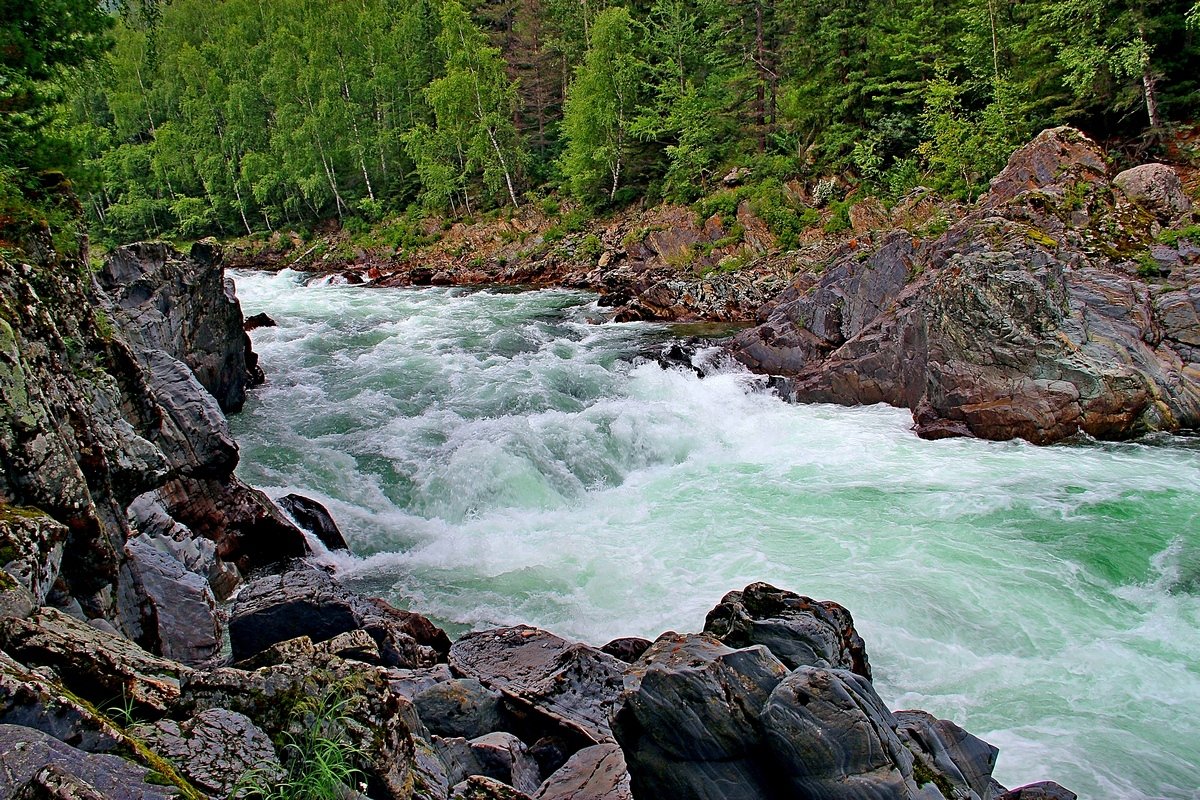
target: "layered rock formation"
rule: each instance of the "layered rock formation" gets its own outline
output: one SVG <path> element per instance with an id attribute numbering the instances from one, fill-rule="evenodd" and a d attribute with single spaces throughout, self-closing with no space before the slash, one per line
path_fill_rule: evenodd
<path id="1" fill-rule="evenodd" d="M 968 435 L 991 439 L 1021 438 L 1045 444 L 1082 432 L 1097 438 L 1123 438 L 1149 431 L 1194 428 L 1200 421 L 1200 242 L 1160 234 L 1190 221 L 1190 206 L 1173 171 L 1162 165 L 1144 165 L 1110 179 L 1105 155 L 1095 143 L 1070 128 L 1049 129 L 1016 153 L 974 209 L 932 242 L 900 230 L 853 242 L 828 261 L 823 273 L 802 276 L 761 314 L 762 323 L 735 338 L 733 354 L 753 369 L 786 376 L 786 392 L 794 401 L 863 404 L 883 402 L 912 409 L 917 433 L 928 438 Z"/>

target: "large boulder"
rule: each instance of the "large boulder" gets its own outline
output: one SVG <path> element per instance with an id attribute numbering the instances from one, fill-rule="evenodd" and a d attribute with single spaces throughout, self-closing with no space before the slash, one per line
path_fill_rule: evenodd
<path id="1" fill-rule="evenodd" d="M 502 706 L 500 693 L 486 688 L 475 678 L 464 678 L 439 682 L 417 694 L 413 699 L 418 715 L 426 727 L 434 734 L 445 737 L 460 737 L 471 739 L 502 729 Z"/>
<path id="2" fill-rule="evenodd" d="M 332 551 L 349 549 L 344 536 L 328 511 L 321 503 L 302 495 L 292 493 L 276 499 L 276 504 L 302 528 L 312 534 L 328 549 Z"/>
<path id="3" fill-rule="evenodd" d="M 633 800 L 630 784 L 630 778 L 621 748 L 614 744 L 600 744 L 581 749 L 571 756 L 567 762 L 544 781 L 533 795 L 534 800 Z"/>
<path id="4" fill-rule="evenodd" d="M 625 664 L 593 647 L 569 641 L 527 625 L 466 634 L 454 643 L 449 652 L 449 663 L 456 672 L 477 679 L 483 684 L 499 691 L 519 708 L 545 717 L 548 721 L 584 737 L 588 744 L 611 740 L 611 719 L 620 695 Z"/>
<path id="5" fill-rule="evenodd" d="M 714 800 L 758 800 L 770 796 L 771 779 L 760 733 L 759 712 L 778 683 L 786 677 L 788 669 L 763 646 L 733 650 L 711 636 L 663 634 L 625 676 L 622 704 L 614 725 L 614 736 L 624 752 L 635 796 Z"/>
<path id="6" fill-rule="evenodd" d="M 428 666 L 444 659 L 450 645 L 445 633 L 419 614 L 396 609 L 382 601 L 364 598 L 346 589 L 323 570 L 306 566 L 280 574 L 263 577 L 246 585 L 238 595 L 230 612 L 229 633 L 233 659 L 246 659 L 274 644 L 302 636 L 321 642 L 352 630 L 363 629 L 376 641 L 385 664 L 389 666 L 412 667 Z"/>
<path id="7" fill-rule="evenodd" d="M 1114 177 L 1113 184 L 1126 198 L 1150 212 L 1162 223 L 1169 224 L 1180 220 L 1191 211 L 1191 203 L 1187 196 L 1177 173 L 1168 165 L 1150 162 L 1124 171 Z"/>
<path id="8" fill-rule="evenodd" d="M 172 800 L 182 795 L 175 787 L 162 785 L 162 776 L 152 775 L 149 770 L 114 755 L 85 753 L 39 731 L 15 725 L 0 724 L 0 798 L 73 798 L 81 800 Z"/>
<path id="9" fill-rule="evenodd" d="M 762 583 L 754 583 L 742 590 L 728 593 L 706 618 L 705 630 L 732 647 L 765 646 L 790 670 L 800 666 L 830 667 L 851 670 L 870 680 L 871 674 L 864 643 L 854 628 L 850 613 L 843 607 L 831 601 L 820 602 Z"/>
<path id="10" fill-rule="evenodd" d="M 172 659 L 191 665 L 205 663 L 218 656 L 222 640 L 222 627 L 218 618 L 215 598 L 207 580 L 197 573 L 190 571 L 171 553 L 158 548 L 145 537 L 139 536 L 126 541 L 125 551 L 136 582 L 147 602 L 142 628 L 150 640 L 150 649 Z"/>
<path id="11" fill-rule="evenodd" d="M 836 254 L 815 284 L 806 276 L 767 313 L 764 323 L 735 337 L 733 355 L 754 369 L 786 376 L 782 393 L 797 401 L 851 404 L 889 403 L 912 410 L 917 433 L 928 438 L 969 435 L 990 439 L 1023 438 L 1036 443 L 1051 443 L 1081 432 L 1100 439 L 1123 438 L 1154 430 L 1176 430 L 1200 426 L 1200 368 L 1188 319 L 1197 312 L 1193 289 L 1200 284 L 1200 252 L 1193 256 L 1189 245 L 1156 245 L 1154 209 L 1175 201 L 1142 201 L 1145 207 L 1115 202 L 1102 149 L 1077 131 L 1060 128 L 1047 131 L 1016 152 L 976 207 L 934 242 L 894 233 L 862 253 Z M 864 273 L 890 277 L 882 284 L 863 280 Z M 1148 273 L 1144 260 L 1152 255 L 1158 265 Z"/>

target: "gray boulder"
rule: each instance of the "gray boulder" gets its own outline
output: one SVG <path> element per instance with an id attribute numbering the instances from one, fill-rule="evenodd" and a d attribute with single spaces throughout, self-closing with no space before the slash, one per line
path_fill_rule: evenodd
<path id="1" fill-rule="evenodd" d="M 292 493 L 276 499 L 276 504 L 295 521 L 298 526 L 312 534 L 330 551 L 349 550 L 348 544 L 336 523 L 324 505 L 310 498 Z"/>
<path id="2" fill-rule="evenodd" d="M 454 643 L 449 652 L 449 665 L 457 673 L 477 679 L 483 684 L 499 691 L 519 708 L 543 715 L 550 721 L 583 736 L 592 743 L 611 740 L 611 718 L 620 694 L 625 664 L 593 647 L 568 641 L 549 633 L 525 625 L 466 634 Z"/>
<path id="3" fill-rule="evenodd" d="M 276 643 L 302 636 L 321 642 L 346 632 L 362 628 L 375 640 L 385 665 L 407 667 L 429 666 L 443 659 L 450 645 L 446 634 L 421 615 L 396 609 L 383 601 L 364 598 L 344 588 L 326 572 L 312 567 L 303 567 L 280 574 L 261 578 L 246 585 L 237 597 L 230 612 L 229 633 L 233 658 L 241 661 Z"/>
<path id="4" fill-rule="evenodd" d="M 1191 211 L 1191 205 L 1177 173 L 1169 166 L 1158 162 L 1140 165 L 1124 171 L 1113 178 L 1113 184 L 1128 199 L 1151 213 L 1163 224 L 1170 224 L 1181 219 Z"/>
<path id="5" fill-rule="evenodd" d="M 831 601 L 820 602 L 764 583 L 754 583 L 742 590 L 728 593 L 706 617 L 705 630 L 735 648 L 760 644 L 766 647 L 790 670 L 800 666 L 816 666 L 851 670 L 869 679 L 871 675 L 865 644 L 854 628 L 852 616 L 844 607 Z"/>
<path id="6" fill-rule="evenodd" d="M 490 777 L 479 775 L 473 775 L 452 788 L 450 794 L 450 800 L 530 800 L 528 795 L 500 781 Z"/>
<path id="7" fill-rule="evenodd" d="M 918 710 L 895 711 L 896 731 L 901 740 L 918 761 L 914 765 L 914 775 L 936 775 L 943 792 L 963 796 L 971 793 L 984 799 L 1004 791 L 992 776 L 998 755 L 998 749 L 966 731 L 951 721 L 938 719 L 926 712 Z"/>
<path id="8" fill-rule="evenodd" d="M 181 794 L 175 788 L 151 782 L 149 770 L 114 755 L 86 753 L 37 730 L 14 725 L 0 724 L 0 797 L 23 796 L 27 798 L 74 797 L 80 800 L 92 800 L 97 797 L 107 800 L 169 800 Z"/>
<path id="9" fill-rule="evenodd" d="M 150 647 L 168 658 L 190 665 L 208 662 L 219 654 L 222 638 L 222 629 L 217 616 L 216 602 L 208 582 L 198 574 L 190 571 L 174 556 L 157 548 L 145 537 L 138 536 L 126 541 L 125 550 L 130 568 L 147 601 L 146 618 L 142 625 L 143 631 L 153 631 L 154 644 Z"/>
<path id="10" fill-rule="evenodd" d="M 787 668 L 763 646 L 735 650 L 706 634 L 691 635 L 663 634 L 627 673 L 622 703 L 614 724 L 614 734 L 625 755 L 634 795 L 642 797 L 701 798 L 705 800 L 758 800 L 770 796 L 770 776 L 766 769 L 758 714 L 777 684 L 787 675 Z"/>
<path id="11" fill-rule="evenodd" d="M 633 800 L 630 784 L 630 778 L 621 748 L 614 744 L 600 744 L 578 750 L 562 767 L 547 778 L 533 795 L 534 800 Z"/>
<path id="12" fill-rule="evenodd" d="M 1044 781 L 1027 785 L 1010 790 L 998 796 L 995 800 L 1077 800 L 1077 795 L 1052 781 Z"/>
<path id="13" fill-rule="evenodd" d="M 229 797 L 241 777 L 251 770 L 261 770 L 267 775 L 282 775 L 282 768 L 270 738 L 245 715 L 225 709 L 216 708 L 203 711 L 182 723 L 167 719 L 148 725 L 139 725 L 130 730 L 131 735 L 143 741 L 158 754 L 166 758 L 198 789 L 216 797 Z"/>
<path id="14" fill-rule="evenodd" d="M 445 737 L 462 737 L 471 739 L 499 730 L 502 725 L 501 696 L 499 692 L 486 688 L 475 678 L 455 679 L 437 683 L 415 695 L 413 702 L 421 721 L 434 734 Z"/>

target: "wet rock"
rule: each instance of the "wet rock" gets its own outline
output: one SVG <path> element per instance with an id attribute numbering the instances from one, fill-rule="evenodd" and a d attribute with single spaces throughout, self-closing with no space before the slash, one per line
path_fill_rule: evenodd
<path id="1" fill-rule="evenodd" d="M 244 330 L 248 332 L 261 328 L 277 327 L 278 323 L 265 312 L 261 312 L 245 318 L 244 325 Z"/>
<path id="2" fill-rule="evenodd" d="M 144 742 L 159 755 L 169 760 L 197 789 L 217 797 L 229 796 L 241 777 L 251 769 L 262 770 L 268 774 L 282 775 L 282 768 L 270 739 L 245 715 L 223 709 L 209 709 L 181 723 L 167 719 L 148 725 L 139 725 L 130 730 L 131 734 Z"/>
<path id="3" fill-rule="evenodd" d="M 246 388 L 254 383 L 247 366 L 248 339 L 244 335 L 244 320 L 231 280 L 223 275 L 221 250 L 215 243 L 197 242 L 187 257 L 164 242 L 145 242 L 119 247 L 108 256 L 96 279 L 114 300 L 121 323 L 140 350 L 159 350 L 184 363 L 226 412 L 236 412 L 244 405 Z"/>
<path id="4" fill-rule="evenodd" d="M 740 648 L 758 644 L 767 647 L 789 670 L 801 666 L 817 666 L 851 670 L 870 680 L 871 673 L 864 642 L 854 628 L 850 613 L 843 607 L 831 601 L 820 602 L 762 583 L 754 583 L 742 590 L 728 593 L 706 618 L 705 631 L 712 634 L 731 647 Z"/>
<path id="5" fill-rule="evenodd" d="M 182 664 L 153 655 L 127 639 L 105 633 L 54 608 L 44 607 L 28 620 L 10 618 L 0 621 L 0 644 L 6 652 L 19 661 L 52 667 L 69 689 L 99 706 L 130 703 L 142 713 L 163 715 L 179 700 L 179 681 L 191 671 Z"/>
<path id="6" fill-rule="evenodd" d="M 534 800 L 633 800 L 630 784 L 630 779 L 620 747 L 613 744 L 602 744 L 582 749 L 575 753 L 564 766 L 548 777 L 533 795 Z"/>
<path id="7" fill-rule="evenodd" d="M 1058 784 L 1052 781 L 1043 781 L 1016 788 L 997 796 L 994 800 L 1077 800 L 1077 795 Z"/>
<path id="8" fill-rule="evenodd" d="M 937 719 L 925 711 L 895 711 L 896 730 L 902 742 L 925 767 L 923 773 L 914 768 L 914 774 L 938 776 L 939 788 L 951 787 L 951 794 L 962 796 L 973 791 L 978 797 L 985 798 L 1003 792 L 992 776 L 999 750 L 950 721 Z"/>
<path id="9" fill-rule="evenodd" d="M 762 759 L 764 747 L 760 735 L 759 711 L 780 681 L 788 674 L 785 666 L 762 646 L 736 650 L 707 635 L 663 634 L 627 673 L 621 707 L 614 723 L 614 734 L 627 760 L 634 796 L 645 797 L 755 799 L 769 797 L 770 776 Z"/>
<path id="10" fill-rule="evenodd" d="M 606 653 L 625 663 L 633 663 L 638 660 L 651 645 L 652 641 L 639 637 L 620 637 L 607 643 L 600 648 L 602 652 Z"/>
<path id="11" fill-rule="evenodd" d="M 428 666 L 442 659 L 448 649 L 448 637 L 421 615 L 399 610 L 382 601 L 363 598 L 344 588 L 324 571 L 309 566 L 265 577 L 246 585 L 238 596 L 230 613 L 229 632 L 233 658 L 240 661 L 276 643 L 304 635 L 319 643 L 339 634 L 362 628 L 375 640 L 385 665 L 410 667 Z"/>
<path id="12" fill-rule="evenodd" d="M 1168 165 L 1151 162 L 1120 172 L 1113 180 L 1113 184 L 1131 201 L 1150 212 L 1162 223 L 1170 224 L 1181 219 L 1191 211 L 1191 204 L 1175 171 Z"/>
<path id="13" fill-rule="evenodd" d="M 501 693 L 485 688 L 477 679 L 465 678 L 437 683 L 416 695 L 413 701 L 420 718 L 432 733 L 444 737 L 460 737 L 472 739 L 500 729 L 502 725 Z"/>
<path id="14" fill-rule="evenodd" d="M 834 800 L 867 797 L 915 798 L 920 792 L 912 778 L 913 757 L 896 736 L 895 721 L 865 678 L 846 671 L 799 667 L 776 686 L 762 710 L 764 735 L 783 785 L 798 796 L 822 800 Z"/>
<path id="15" fill-rule="evenodd" d="M 295 521 L 297 525 L 315 536 L 331 551 L 342 550 L 350 550 L 339 528 L 328 511 L 321 503 L 298 494 L 288 494 L 276 500 L 276 504 Z"/>
<path id="16" fill-rule="evenodd" d="M 520 707 L 539 713 L 594 742 L 611 740 L 610 720 L 621 690 L 624 664 L 611 656 L 584 644 L 574 643 L 526 625 L 465 634 L 450 648 L 449 663 L 457 673 L 476 678 L 484 685 L 497 690 Z"/>
<path id="17" fill-rule="evenodd" d="M 0 797 L 24 796 L 30 798 L 62 797 L 90 800 L 96 796 L 108 800 L 166 800 L 180 796 L 176 789 L 149 782 L 148 770 L 116 756 L 85 753 L 39 731 L 15 725 L 0 724 Z"/>
<path id="18" fill-rule="evenodd" d="M 144 537 L 135 537 L 126 542 L 125 549 L 134 578 L 147 600 L 146 617 L 141 626 L 144 632 L 152 632 L 150 649 L 159 652 L 166 657 L 190 665 L 205 663 L 218 655 L 222 639 L 222 630 L 217 615 L 216 602 L 208 582 L 199 575 L 186 569 L 179 560 L 157 548 Z"/>
<path id="19" fill-rule="evenodd" d="M 528 795 L 493 778 L 477 775 L 473 775 L 453 787 L 450 794 L 450 800 L 530 800 Z"/>

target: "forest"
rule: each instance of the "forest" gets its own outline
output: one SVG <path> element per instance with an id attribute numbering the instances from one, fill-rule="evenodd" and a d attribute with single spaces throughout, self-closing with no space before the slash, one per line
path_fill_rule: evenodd
<path id="1" fill-rule="evenodd" d="M 732 168 L 763 182 L 838 176 L 886 199 L 922 184 L 968 200 L 978 193 L 1016 145 L 1044 126 L 1068 123 L 1151 152 L 1166 130 L 1194 119 L 1200 100 L 1200 5 L 1176 0 L 638 0 L 183 0 L 126 0 L 99 6 L 87 0 L 4 0 L 0 143 L 6 174 L 50 167 L 68 168 L 97 240 L 112 243 L 147 237 L 232 236 L 307 225 L 332 217 L 369 222 L 400 213 L 464 215 L 561 196 L 593 211 L 634 202 L 693 202 L 714 189 Z M 39 50 L 39 26 L 60 34 Z"/>

